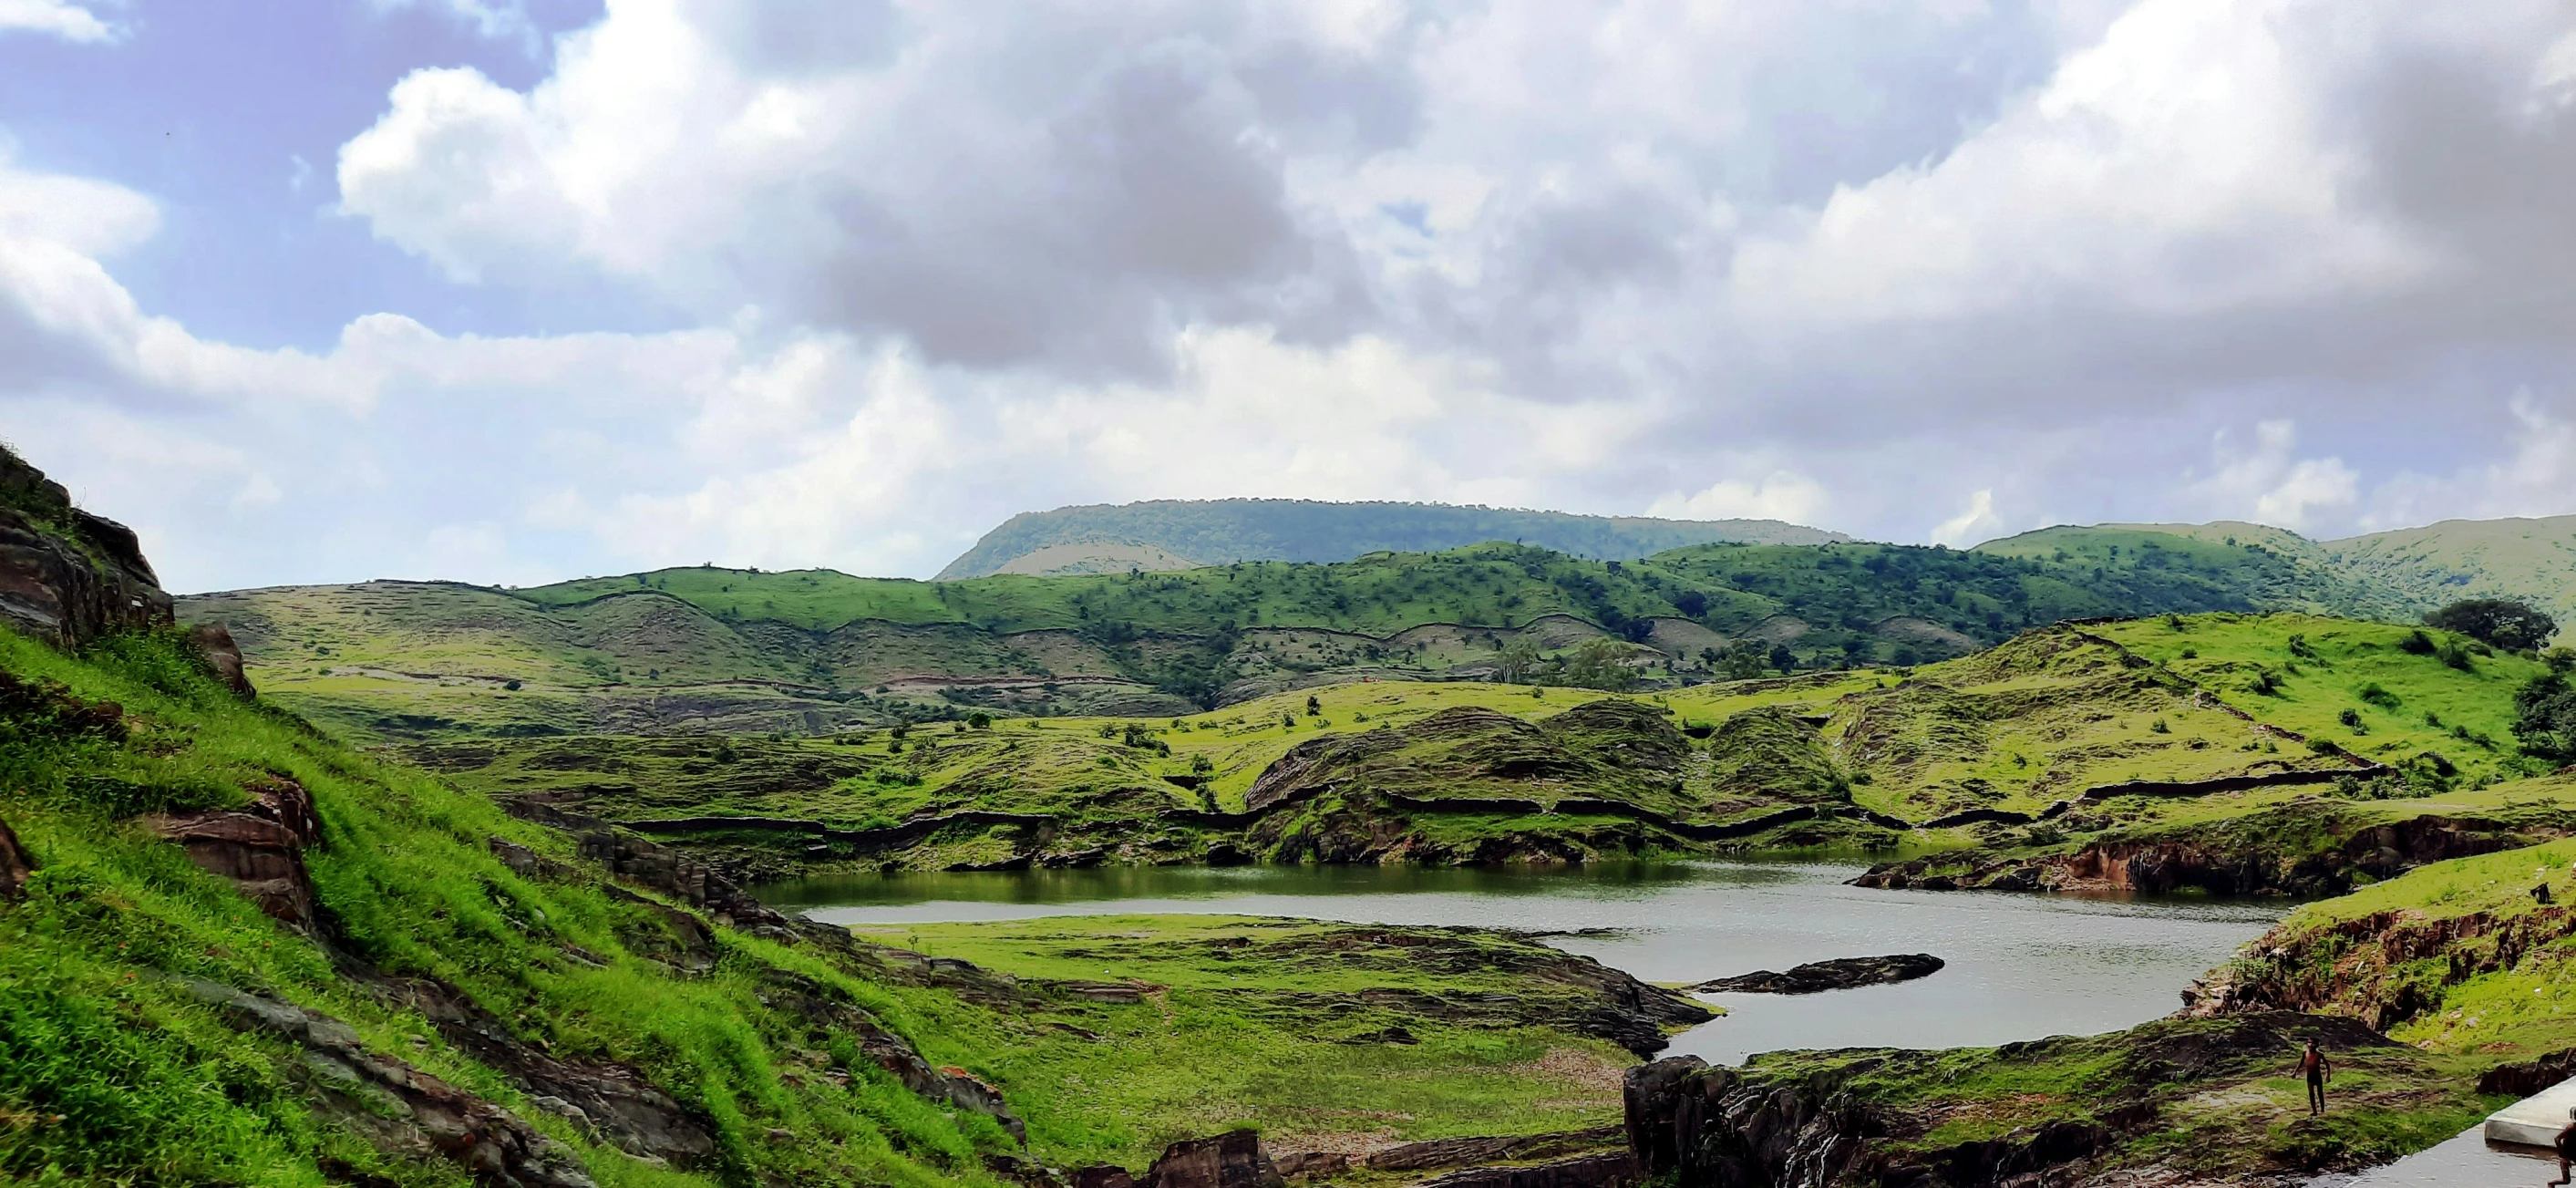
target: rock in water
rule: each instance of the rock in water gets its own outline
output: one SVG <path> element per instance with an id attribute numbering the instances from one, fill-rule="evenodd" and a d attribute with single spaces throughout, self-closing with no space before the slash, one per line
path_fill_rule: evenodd
<path id="1" fill-rule="evenodd" d="M 1903 954 L 1883 956 L 1835 959 L 1799 965 L 1786 972 L 1762 971 L 1700 983 L 1690 988 L 1698 992 L 1802 994 L 1905 981 L 1927 976 L 1945 967 L 1943 959 L 1927 954 Z"/>

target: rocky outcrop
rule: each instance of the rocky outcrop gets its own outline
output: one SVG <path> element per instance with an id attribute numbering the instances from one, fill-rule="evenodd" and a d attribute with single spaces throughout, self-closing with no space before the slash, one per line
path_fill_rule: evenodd
<path id="1" fill-rule="evenodd" d="M 2197 1018 L 2282 1009 L 2346 1015 L 2382 1032 L 2438 1008 L 2446 989 L 2481 975 L 2516 968 L 2537 950 L 2576 935 L 2576 909 L 2556 904 L 2508 914 L 2482 911 L 2435 919 L 2413 912 L 2380 912 L 2315 927 L 2284 925 L 2248 944 L 2239 957 L 2183 991 L 2183 1014 Z"/>
<path id="2" fill-rule="evenodd" d="M 303 850 L 321 845 L 324 833 L 309 792 L 294 781 L 277 776 L 250 790 L 252 801 L 241 809 L 158 815 L 144 819 L 146 827 L 182 845 L 196 866 L 230 880 L 273 918 L 309 933 L 315 931 L 317 911 L 313 887 L 302 857 Z"/>
<path id="3" fill-rule="evenodd" d="M 338 1019 L 205 980 L 185 983 L 193 995 L 224 1010 L 238 1025 L 282 1037 L 304 1049 L 303 1070 L 319 1104 L 382 1152 L 409 1159 L 444 1158 L 465 1167 L 479 1184 L 501 1188 L 596 1188 L 577 1154 L 498 1106 L 395 1058 L 370 1051 L 353 1029 Z"/>
<path id="4" fill-rule="evenodd" d="M 1285 1180 L 1261 1145 L 1257 1130 L 1239 1129 L 1216 1136 L 1173 1143 L 1153 1163 L 1139 1183 L 1139 1188 L 1284 1188 Z"/>
<path id="5" fill-rule="evenodd" d="M 0 621 L 58 647 L 76 647 L 121 628 L 170 626 L 170 603 L 131 528 L 73 507 L 71 493 L 5 448 L 0 448 Z"/>
<path id="6" fill-rule="evenodd" d="M 1967 852 L 1882 864 L 1851 880 L 1857 886 L 1920 890 L 2100 891 L 2154 893 L 2195 890 L 2224 895 L 2330 895 L 2346 893 L 2361 881 L 2389 878 L 2426 863 L 2532 845 L 2562 835 L 2559 829 L 2430 814 L 2386 823 L 2356 819 L 2345 809 L 2295 803 L 2282 809 L 2219 823 L 2205 830 L 2170 836 L 2100 840 L 2063 852 L 2028 856 Z M 2318 837 L 2312 848 L 2296 848 L 2292 843 Z"/>
<path id="7" fill-rule="evenodd" d="M 1841 958 L 1798 965 L 1785 972 L 1763 971 L 1704 982 L 1692 987 L 1693 991 L 1714 993 L 1805 994 L 1906 981 L 1928 976 L 1946 966 L 1942 959 L 1928 954 L 1902 954 L 1875 957 Z"/>
<path id="8" fill-rule="evenodd" d="M 2482 1094 L 2503 1094 L 2517 1096 L 2530 1096 L 2576 1076 L 2576 1049 L 2563 1049 L 2527 1061 L 2497 1066 L 2481 1075 L 2476 1088 Z"/>
<path id="9" fill-rule="evenodd" d="M 0 901 L 16 900 L 22 896 L 25 883 L 36 868 L 35 860 L 24 848 L 5 821 L 0 821 Z"/>

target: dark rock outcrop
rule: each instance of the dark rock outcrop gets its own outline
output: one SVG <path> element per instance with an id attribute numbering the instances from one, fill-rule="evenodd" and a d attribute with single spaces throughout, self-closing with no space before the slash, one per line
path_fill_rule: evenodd
<path id="1" fill-rule="evenodd" d="M 661 893 L 706 911 L 715 923 L 774 940 L 794 941 L 800 934 L 793 921 L 755 899 L 713 867 L 677 849 L 623 833 L 605 819 L 568 811 L 528 797 L 500 798 L 502 807 L 514 816 L 567 832 L 574 838 L 581 857 L 600 862 L 619 879 Z"/>
<path id="2" fill-rule="evenodd" d="M 24 848 L 5 821 L 0 821 L 0 901 L 13 900 L 22 896 L 25 883 L 36 868 L 35 860 Z"/>
<path id="3" fill-rule="evenodd" d="M 1371 1153 L 1361 1162 L 1372 1171 L 1412 1171 L 1506 1161 L 1526 1161 L 1623 1144 L 1625 1130 L 1617 1125 L 1584 1130 L 1516 1136 L 1467 1137 L 1432 1140 L 1398 1145 Z"/>
<path id="4" fill-rule="evenodd" d="M 465 1167 L 480 1184 L 503 1188 L 596 1188 L 577 1155 L 504 1109 L 398 1059 L 369 1051 L 355 1030 L 337 1019 L 206 980 L 186 983 L 196 997 L 222 1008 L 238 1025 L 283 1037 L 304 1049 L 304 1070 L 321 1105 L 382 1152 L 406 1158 L 442 1157 Z"/>
<path id="5" fill-rule="evenodd" d="M 1694 991 L 1775 994 L 1803 994 L 1906 981 L 1925 977 L 1945 967 L 1944 960 L 1928 954 L 1901 954 L 1875 957 L 1841 958 L 1802 964 L 1782 973 L 1766 970 L 1738 976 L 1711 980 L 1692 987 Z"/>
<path id="6" fill-rule="evenodd" d="M 1141 1179 L 1140 1188 L 1284 1188 L 1285 1180 L 1261 1145 L 1257 1130 L 1239 1129 L 1216 1136 L 1173 1143 L 1158 1157 Z"/>
<path id="7" fill-rule="evenodd" d="M 1474 1167 L 1452 1172 L 1424 1182 L 1419 1188 L 1611 1188 L 1638 1183 L 1642 1179 L 1634 1158 L 1625 1151 L 1600 1153 L 1551 1162 L 1518 1166 Z"/>
<path id="8" fill-rule="evenodd" d="M 316 900 L 301 852 L 323 843 L 322 827 L 308 791 L 294 781 L 277 776 L 251 789 L 252 801 L 242 809 L 163 815 L 147 818 L 145 824 L 159 834 L 180 843 L 196 866 L 229 879 L 273 918 L 311 933 L 316 923 Z"/>
<path id="9" fill-rule="evenodd" d="M 117 629 L 165 627 L 173 623 L 172 600 L 161 589 L 132 529 L 73 507 L 68 491 L 4 448 L 0 447 L 0 620 L 28 635 L 65 647 L 76 647 Z"/>
<path id="10" fill-rule="evenodd" d="M 2576 1075 L 2576 1047 L 2549 1053 L 2528 1061 L 2498 1066 L 2481 1075 L 2477 1086 L 2479 1093 L 2524 1096 L 2536 1094 Z"/>
<path id="11" fill-rule="evenodd" d="M 651 1083 L 638 1069 L 621 1063 L 561 1061 L 516 1038 L 499 1022 L 449 986 L 423 978 L 375 979 L 371 982 L 378 996 L 393 1004 L 418 1011 L 449 1043 L 518 1084 L 535 1106 L 568 1119 L 599 1141 L 633 1155 L 686 1169 L 704 1162 L 716 1150 L 713 1124 Z"/>

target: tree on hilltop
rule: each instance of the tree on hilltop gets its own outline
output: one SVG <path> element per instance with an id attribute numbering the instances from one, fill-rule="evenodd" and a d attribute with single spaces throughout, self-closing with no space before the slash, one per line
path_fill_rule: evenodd
<path id="1" fill-rule="evenodd" d="M 2424 616 L 2425 625 L 2465 635 L 2496 648 L 2517 652 L 2536 650 L 2558 629 L 2552 617 L 2518 600 L 2491 598 L 2462 599 Z"/>

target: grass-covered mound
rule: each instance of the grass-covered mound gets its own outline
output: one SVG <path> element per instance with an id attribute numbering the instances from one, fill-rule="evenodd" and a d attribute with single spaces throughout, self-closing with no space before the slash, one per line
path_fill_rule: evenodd
<path id="1" fill-rule="evenodd" d="M 1620 1043 L 1657 1044 L 1660 1030 L 1709 1016 L 1684 999 L 1537 943 L 1489 933 L 1231 917 L 1129 916 L 860 928 L 861 937 L 1010 975 L 1040 994 L 1022 1009 L 999 1012 L 975 1005 L 972 983 L 903 990 L 915 1013 L 975 1021 L 929 1049 L 932 1055 L 978 1053 L 1031 1117 L 1032 1138 L 1068 1157 L 1139 1165 L 1171 1139 L 1253 1125 L 1272 1151 L 1357 1150 L 1425 1139 L 1570 1131 L 1620 1121 L 1619 1076 L 1638 1059 Z"/>

